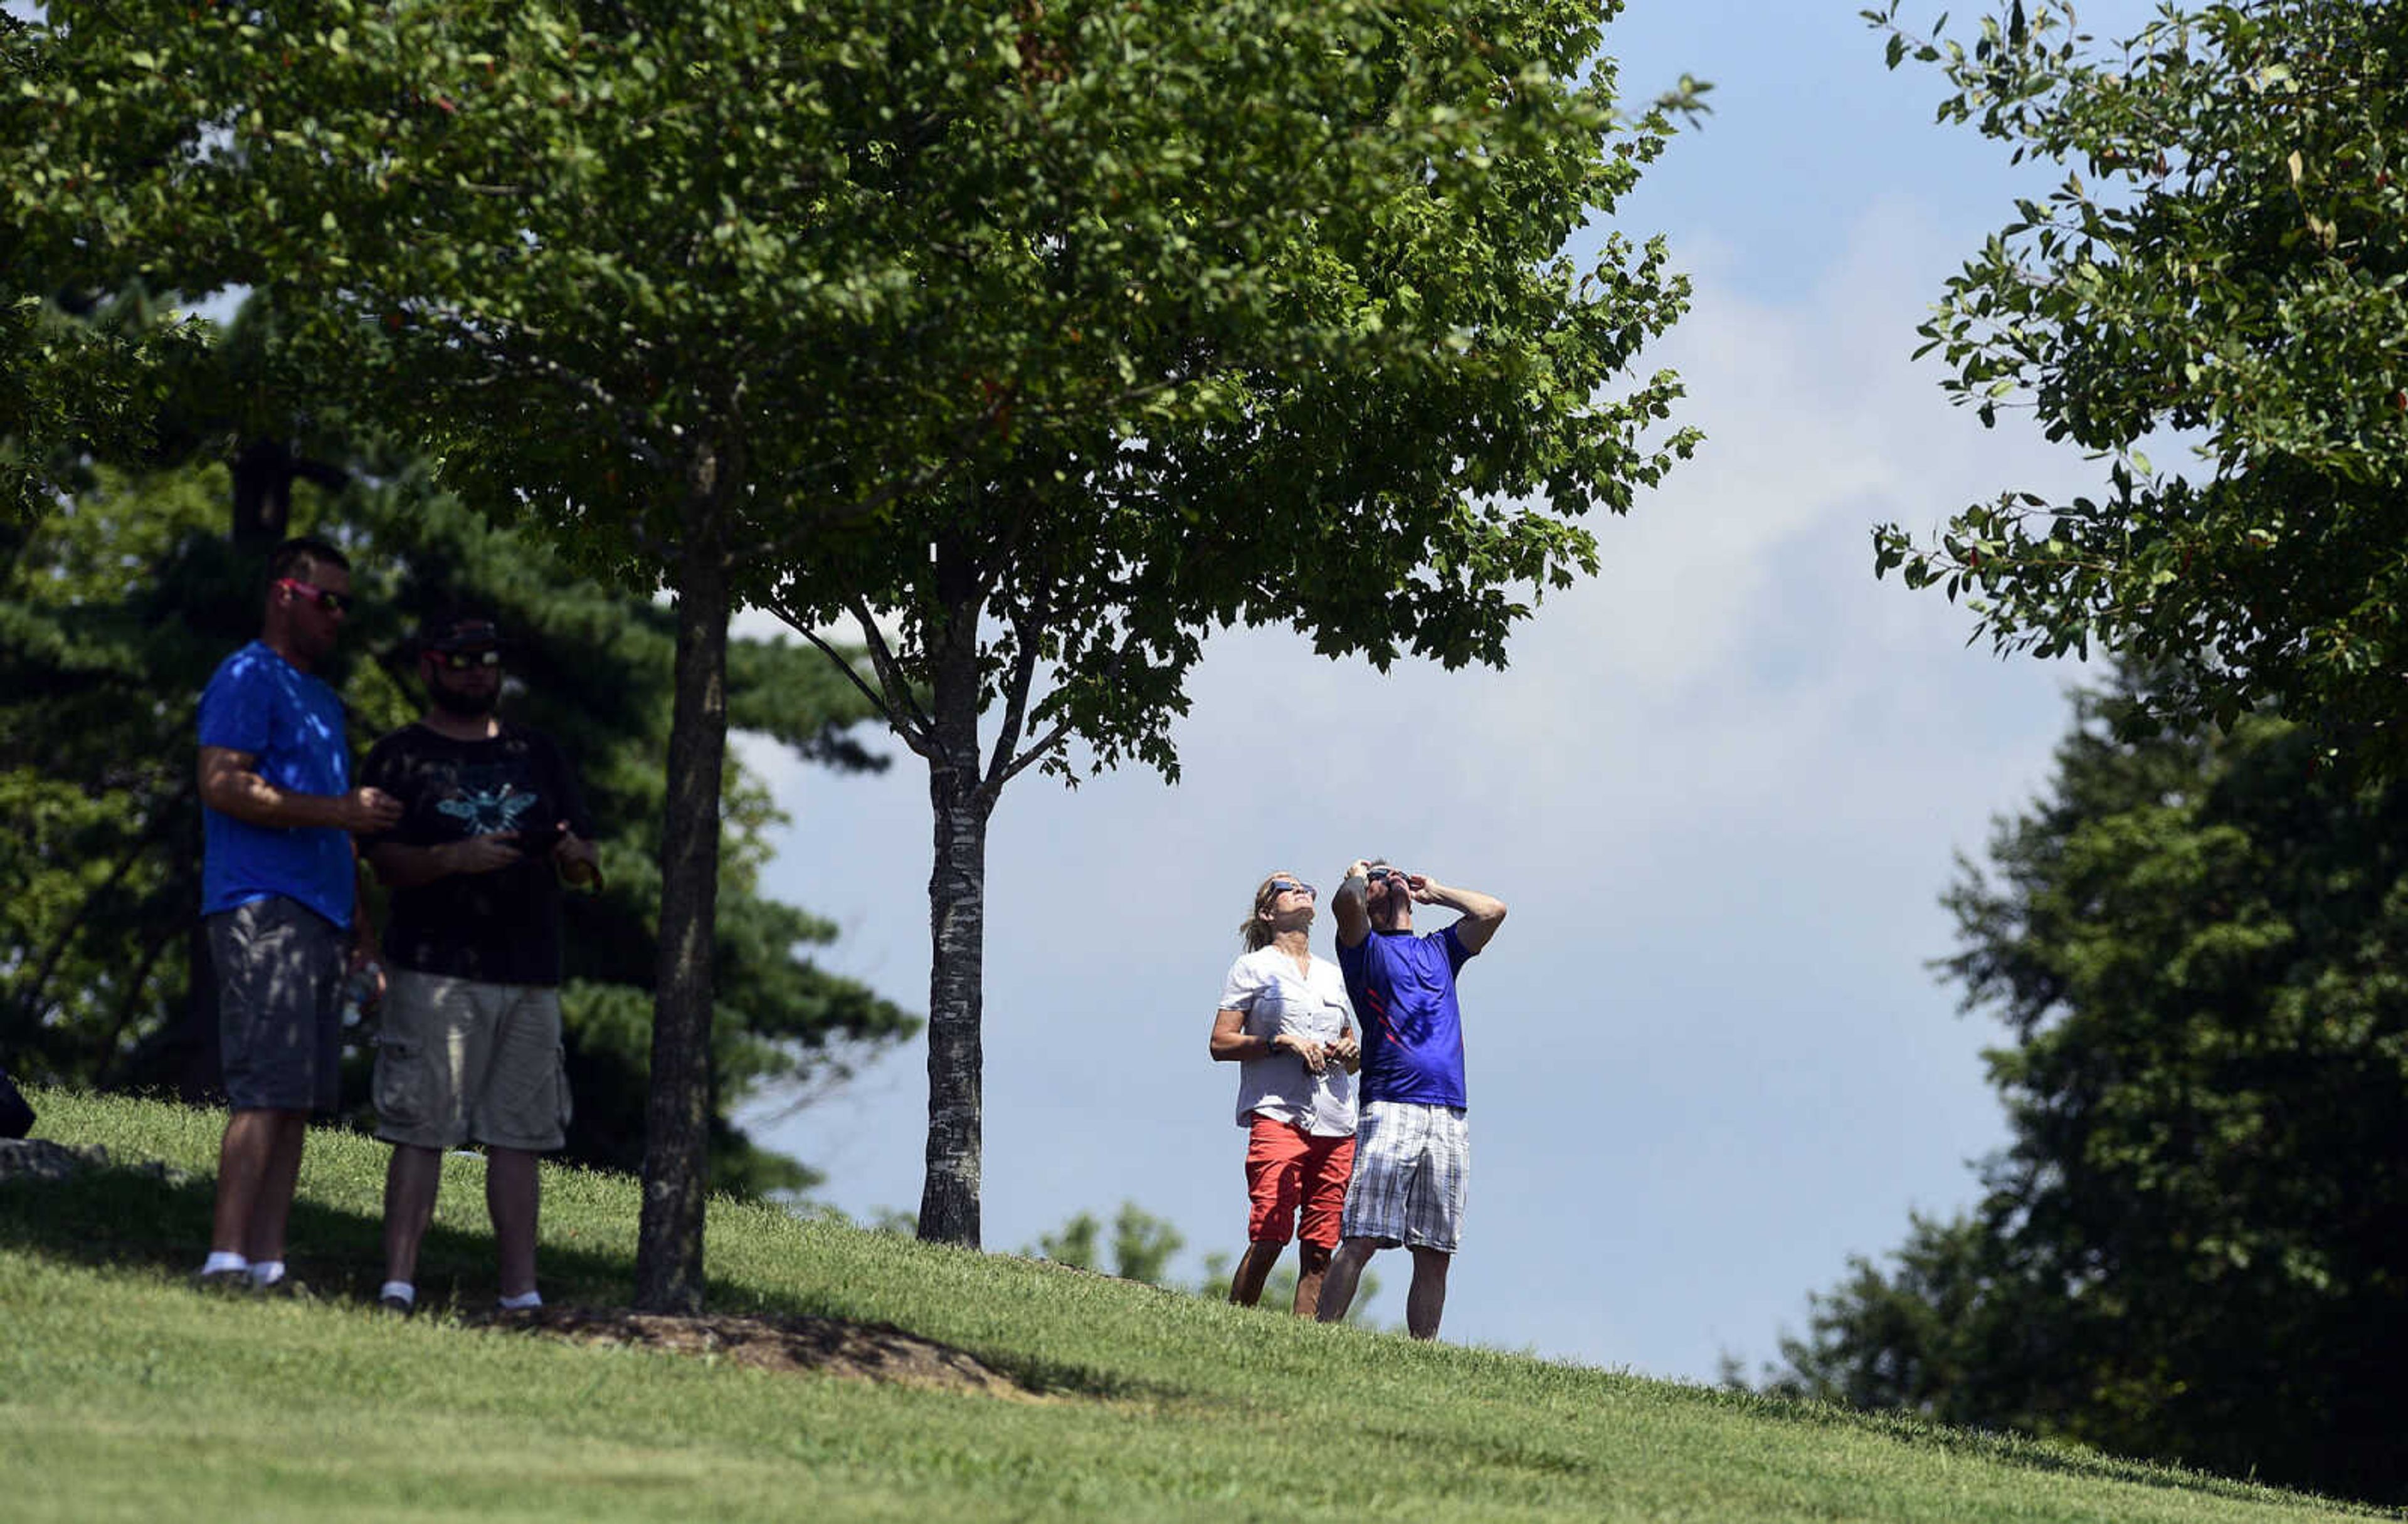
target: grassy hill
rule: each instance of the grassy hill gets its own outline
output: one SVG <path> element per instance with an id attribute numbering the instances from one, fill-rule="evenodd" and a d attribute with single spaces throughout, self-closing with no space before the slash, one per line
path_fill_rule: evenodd
<path id="1" fill-rule="evenodd" d="M 406 1322 L 372 1308 L 384 1147 L 351 1134 L 313 1136 L 294 1218 L 293 1264 L 318 1294 L 308 1302 L 206 1297 L 185 1287 L 206 1238 L 219 1117 L 166 1104 L 37 1092 L 41 1137 L 108 1149 L 111 1162 L 60 1182 L 0 1182 L 0 1517 L 10 1520 L 876 1518 L 1517 1519 L 2285 1521 L 2373 1516 L 2291 1494 L 2032 1445 L 1290 1319 L 1018 1260 L 934 1247 L 754 1206 L 713 1204 L 709 1251 L 713 1311 L 884 1323 L 970 1353 L 1024 1389 L 999 1397 L 894 1381 L 770 1371 L 641 1347 L 582 1345 L 475 1323 L 494 1294 L 477 1160 L 452 1159 L 421 1282 L 437 1305 Z M 554 1303 L 621 1304 L 628 1294 L 638 1199 L 632 1179 L 560 1170 L 545 1175 L 543 1287 Z"/>

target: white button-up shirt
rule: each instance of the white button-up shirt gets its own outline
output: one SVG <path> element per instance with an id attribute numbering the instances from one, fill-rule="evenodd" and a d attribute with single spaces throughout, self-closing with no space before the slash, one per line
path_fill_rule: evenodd
<path id="1" fill-rule="evenodd" d="M 1300 972 L 1293 957 L 1274 946 L 1242 955 L 1230 968 L 1218 1009 L 1243 1012 L 1243 1031 L 1264 1039 L 1283 1033 L 1322 1044 L 1336 1042 L 1351 1024 L 1352 1011 L 1339 967 L 1327 960 L 1311 956 L 1309 972 Z M 1356 1115 L 1353 1078 L 1333 1060 L 1314 1075 L 1297 1055 L 1283 1048 L 1272 1056 L 1240 1060 L 1236 1121 L 1244 1128 L 1255 1114 L 1287 1121 L 1319 1137 L 1353 1134 Z"/>

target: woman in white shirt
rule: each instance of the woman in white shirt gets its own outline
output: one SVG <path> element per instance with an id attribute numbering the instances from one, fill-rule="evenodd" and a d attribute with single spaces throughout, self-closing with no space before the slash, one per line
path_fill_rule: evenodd
<path id="1" fill-rule="evenodd" d="M 1313 1317 L 1323 1277 L 1339 1240 L 1339 1226 L 1354 1148 L 1355 1107 L 1353 1080 L 1360 1058 L 1348 999 L 1338 965 L 1312 954 L 1308 944 L 1318 895 L 1298 875 L 1281 873 L 1262 880 L 1240 933 L 1248 950 L 1231 965 L 1209 1044 L 1212 1060 L 1240 1064 L 1236 1119 L 1250 1133 L 1245 1168 L 1250 1204 L 1249 1246 L 1231 1280 L 1230 1300 L 1253 1306 L 1291 1236 L 1302 1241 L 1294 1313 Z"/>

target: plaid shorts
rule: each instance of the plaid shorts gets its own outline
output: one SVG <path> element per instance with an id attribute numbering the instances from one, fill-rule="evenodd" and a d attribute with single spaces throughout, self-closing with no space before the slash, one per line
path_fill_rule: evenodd
<path id="1" fill-rule="evenodd" d="M 1374 1101 L 1364 1104 L 1358 1127 L 1355 1161 L 1345 1201 L 1341 1232 L 1345 1238 L 1370 1238 L 1387 1247 L 1401 1244 L 1455 1253 L 1459 1242 L 1467 1192 L 1469 1154 L 1468 1124 L 1462 1108 L 1420 1104 Z"/>

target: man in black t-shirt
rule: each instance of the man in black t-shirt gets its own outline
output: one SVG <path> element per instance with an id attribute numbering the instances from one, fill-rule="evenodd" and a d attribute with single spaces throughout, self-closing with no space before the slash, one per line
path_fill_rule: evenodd
<path id="1" fill-rule="evenodd" d="M 391 894 L 382 948 L 390 977 L 377 1040 L 374 1094 L 380 1137 L 394 1145 L 385 1193 L 383 1306 L 406 1313 L 415 1308 L 415 1261 L 437 1196 L 442 1153 L 473 1139 L 487 1148 L 487 1197 L 499 1257 L 502 1306 L 540 1306 L 534 1272 L 538 1201 L 537 1155 L 561 1147 L 570 1104 L 563 1072 L 559 1002 L 562 883 L 593 888 L 600 881 L 592 824 L 573 771 L 549 736 L 494 715 L 502 686 L 503 640 L 492 619 L 476 610 L 450 609 L 428 620 L 415 645 L 430 705 L 422 719 L 380 740 L 362 767 L 362 780 L 403 801 L 400 823 L 363 840 L 364 856 Z"/>

